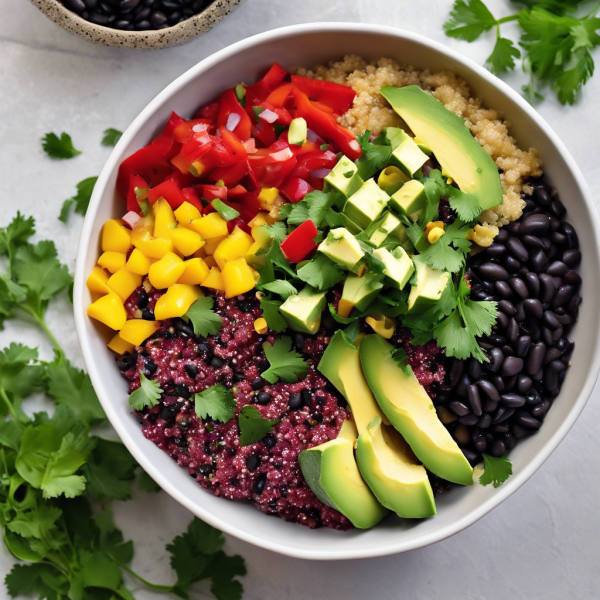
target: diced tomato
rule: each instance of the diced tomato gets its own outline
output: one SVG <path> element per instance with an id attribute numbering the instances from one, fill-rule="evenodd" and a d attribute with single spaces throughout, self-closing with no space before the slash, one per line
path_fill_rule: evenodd
<path id="1" fill-rule="evenodd" d="M 130 178 L 129 187 L 127 195 L 127 200 L 126 202 L 127 210 L 135 212 L 140 213 L 140 208 L 139 203 L 137 198 L 136 189 L 145 189 L 149 187 L 148 183 L 141 177 L 133 174 Z"/>
<path id="2" fill-rule="evenodd" d="M 232 165 L 214 169 L 209 176 L 210 180 L 215 182 L 219 181 L 223 181 L 224 185 L 228 187 L 230 186 L 234 186 L 248 174 L 248 161 L 238 161 Z"/>
<path id="3" fill-rule="evenodd" d="M 307 194 L 313 190 L 312 186 L 306 181 L 302 179 L 290 176 L 282 186 L 281 185 L 280 192 L 292 203 L 297 203 Z"/>
<path id="4" fill-rule="evenodd" d="M 291 262 L 297 263 L 303 260 L 318 247 L 313 239 L 318 235 L 318 231 L 313 221 L 308 219 L 292 232 L 288 236 L 281 244 L 281 249 L 287 259 Z"/>
<path id="5" fill-rule="evenodd" d="M 247 156 L 247 152 L 242 142 L 238 139 L 236 135 L 228 130 L 224 127 L 219 127 L 219 132 L 224 145 L 227 150 L 234 160 L 239 161 L 245 161 Z"/>
<path id="6" fill-rule="evenodd" d="M 219 186 L 207 184 L 201 184 L 203 185 L 198 185 L 194 188 L 199 194 L 201 198 L 209 202 L 217 198 L 223 200 L 227 199 L 228 195 L 227 187 L 223 186 Z"/>
<path id="7" fill-rule="evenodd" d="M 356 93 L 351 87 L 331 82 L 308 78 L 296 75 L 292 75 L 291 79 L 293 85 L 304 93 L 312 100 L 319 102 L 320 105 L 324 105 L 331 109 L 338 114 L 343 114 L 352 107 Z"/>
<path id="8" fill-rule="evenodd" d="M 185 200 L 184 196 L 182 195 L 181 191 L 173 181 L 167 180 L 153 188 L 150 189 L 148 193 L 148 199 L 150 204 L 154 204 L 159 198 L 163 197 L 168 202 L 172 209 L 178 208 Z"/>
<path id="9" fill-rule="evenodd" d="M 197 119 L 206 119 L 211 122 L 215 122 L 219 113 L 219 102 L 214 102 L 203 106 L 197 112 L 194 118 Z"/>
<path id="10" fill-rule="evenodd" d="M 221 95 L 219 103 L 219 111 L 217 119 L 217 126 L 226 128 L 234 133 L 241 141 L 245 141 L 250 137 L 252 123 L 248 115 L 237 99 L 234 89 L 229 89 Z"/>

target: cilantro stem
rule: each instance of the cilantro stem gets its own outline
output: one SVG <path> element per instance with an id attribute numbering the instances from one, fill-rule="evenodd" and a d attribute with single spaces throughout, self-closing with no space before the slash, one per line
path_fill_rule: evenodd
<path id="1" fill-rule="evenodd" d="M 598 2 L 592 10 L 581 19 L 584 20 L 585 20 L 590 18 L 596 14 L 600 8 L 600 2 Z"/>
<path id="2" fill-rule="evenodd" d="M 148 581 L 131 569 L 126 565 L 122 563 L 117 561 L 120 567 L 128 573 L 137 579 L 141 582 L 146 586 L 154 590 L 158 591 L 171 592 L 174 586 L 154 584 Z M 114 559 L 114 557 L 110 556 Z"/>
<path id="3" fill-rule="evenodd" d="M 512 15 L 496 20 L 496 24 L 499 25 L 506 22 L 515 21 L 519 18 L 519 13 Z"/>
<path id="4" fill-rule="evenodd" d="M 20 423 L 16 412 L 8 396 L 3 388 L 0 388 L 0 397 L 4 402 L 7 407 L 9 412 L 13 418 L 13 419 L 16 423 Z"/>
<path id="5" fill-rule="evenodd" d="M 22 305 L 21 308 L 27 312 L 31 316 L 34 321 L 42 330 L 46 335 L 56 352 L 63 357 L 67 356 L 66 355 L 60 344 L 54 335 L 48 327 L 44 319 L 31 307 L 27 305 Z"/>

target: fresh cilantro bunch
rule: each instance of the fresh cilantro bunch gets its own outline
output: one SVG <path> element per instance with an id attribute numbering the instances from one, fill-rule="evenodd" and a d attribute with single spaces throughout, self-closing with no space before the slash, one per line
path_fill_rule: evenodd
<path id="1" fill-rule="evenodd" d="M 596 5 L 588 14 L 576 15 L 583 0 L 511 0 L 516 4 L 525 6 L 518 13 L 499 19 L 494 17 L 482 0 L 455 0 L 453 8 L 444 26 L 447 35 L 471 42 L 477 39 L 486 31 L 496 30 L 496 44 L 485 64 L 492 73 L 501 74 L 516 67 L 515 59 L 522 58 L 523 71 L 529 75 L 529 83 L 522 88 L 526 96 L 532 102 L 543 98 L 538 89 L 539 84 L 550 85 L 562 104 L 573 104 L 580 94 L 582 88 L 594 72 L 594 62 L 591 52 L 600 42 L 600 20 L 597 16 L 600 6 Z M 500 35 L 500 25 L 510 21 L 517 21 L 522 31 L 517 47 L 513 41 Z"/>

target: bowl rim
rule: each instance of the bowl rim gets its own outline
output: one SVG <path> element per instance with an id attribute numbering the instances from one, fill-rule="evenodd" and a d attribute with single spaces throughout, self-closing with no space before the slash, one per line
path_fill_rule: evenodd
<path id="1" fill-rule="evenodd" d="M 110 175 L 116 167 L 120 151 L 129 144 L 142 126 L 162 103 L 190 82 L 196 74 L 254 45 L 293 35 L 326 31 L 352 33 L 378 33 L 425 45 L 455 60 L 509 97 L 551 140 L 561 154 L 568 169 L 574 177 L 591 216 L 594 235 L 585 252 L 595 253 L 600 262 L 600 220 L 588 187 L 579 168 L 563 143 L 549 125 L 516 91 L 488 71 L 460 53 L 424 36 L 393 27 L 373 24 L 322 22 L 288 26 L 267 31 L 237 42 L 220 50 L 198 63 L 172 82 L 145 107 L 129 126 L 106 162 L 97 181 L 82 229 L 77 256 L 74 286 L 74 306 L 76 329 L 86 367 L 108 418 L 123 442 L 139 463 L 166 492 L 191 512 L 218 529 L 251 544 L 291 557 L 316 560 L 329 560 L 370 558 L 414 550 L 445 539 L 472 525 L 518 490 L 544 463 L 570 430 L 584 408 L 595 385 L 600 367 L 600 343 L 596 342 L 587 377 L 576 400 L 565 419 L 555 433 L 520 471 L 515 474 L 488 499 L 461 518 L 418 539 L 388 544 L 383 548 L 361 549 L 346 543 L 334 552 L 317 548 L 307 550 L 289 547 L 279 543 L 267 542 L 251 533 L 241 531 L 192 501 L 175 487 L 151 462 L 140 446 L 139 441 L 132 438 L 116 415 L 110 400 L 102 397 L 102 375 L 96 368 L 92 350 L 88 344 L 85 323 L 85 311 L 81 310 L 86 277 L 86 261 L 94 219 Z"/>

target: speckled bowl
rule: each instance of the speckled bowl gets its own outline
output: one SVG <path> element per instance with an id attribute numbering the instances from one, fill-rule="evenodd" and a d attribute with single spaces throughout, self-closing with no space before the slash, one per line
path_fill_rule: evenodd
<path id="1" fill-rule="evenodd" d="M 184 43 L 207 31 L 231 12 L 231 11 L 244 0 L 215 0 L 199 14 L 195 15 L 176 25 L 165 29 L 142 31 L 124 31 L 98 25 L 85 20 L 72 11 L 68 9 L 58 0 L 29 0 L 35 6 L 49 18 L 67 31 L 94 43 L 110 47 L 129 48 L 142 50 L 157 49 Z"/>

